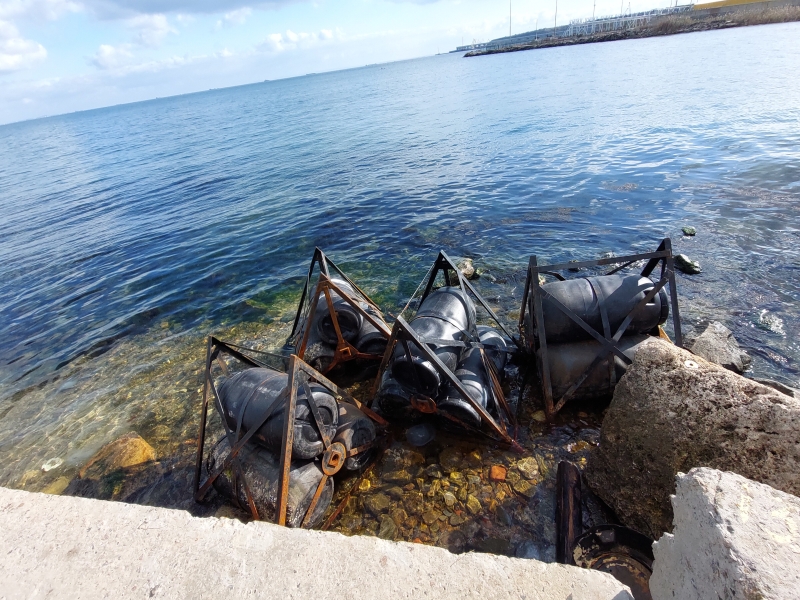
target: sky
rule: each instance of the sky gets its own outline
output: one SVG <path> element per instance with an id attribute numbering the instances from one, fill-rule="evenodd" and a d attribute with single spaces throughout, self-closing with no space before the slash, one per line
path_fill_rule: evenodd
<path id="1" fill-rule="evenodd" d="M 575 19 L 619 13 L 621 7 L 635 11 L 671 5 L 670 0 L 619 0 L 557 0 L 526 0 L 409 0 L 57 0 L 0 0 L 0 124 L 76 111 L 186 93 L 432 55 L 472 41 L 486 41 L 509 33 L 518 33 Z"/>

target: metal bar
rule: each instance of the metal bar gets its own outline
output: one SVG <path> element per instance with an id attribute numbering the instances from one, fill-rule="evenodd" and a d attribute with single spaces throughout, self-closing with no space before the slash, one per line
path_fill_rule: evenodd
<path id="1" fill-rule="evenodd" d="M 237 351 L 230 345 L 224 342 L 223 342 L 212 336 L 211 339 L 213 344 L 217 349 L 225 352 L 248 365 L 254 367 L 261 367 L 265 365 Z"/>
<path id="2" fill-rule="evenodd" d="M 671 253 L 667 251 L 666 240 L 669 238 L 665 238 L 658 246 L 657 253 L 664 255 L 656 258 L 651 258 L 646 265 L 640 274 L 644 277 L 649 277 L 652 272 L 660 261 L 659 259 L 663 259 L 668 258 Z"/>
<path id="3" fill-rule="evenodd" d="M 308 290 L 313 272 L 314 266 L 318 261 L 318 258 L 323 252 L 317 247 L 314 252 L 308 271 L 306 280 L 298 307 L 298 310 L 296 315 L 291 333 L 289 337 L 293 337 L 296 333 L 303 307 L 303 304 L 307 296 Z"/>
<path id="4" fill-rule="evenodd" d="M 572 396 L 575 392 L 591 373 L 599 364 L 603 360 L 608 356 L 601 351 L 597 354 L 592 362 L 584 371 L 580 377 L 573 382 L 573 383 L 559 400 L 554 409 L 554 413 L 558 412 Z"/>
<path id="5" fill-rule="evenodd" d="M 274 407 L 278 406 L 288 392 L 285 388 L 276 398 L 271 406 L 264 413 L 258 422 L 245 433 L 235 444 L 231 444 L 231 448 L 228 455 L 223 462 L 209 477 L 199 490 L 195 493 L 195 498 L 198 502 L 203 498 L 215 480 L 233 461 L 237 459 L 238 454 L 245 445 L 272 414 Z M 216 400 L 219 402 L 219 397 L 213 382 L 211 380 L 210 387 Z M 227 425 L 224 415 L 221 410 L 221 408 L 217 408 L 220 417 L 227 430 Z"/>
<path id="6" fill-rule="evenodd" d="M 522 302 L 519 320 L 518 327 L 520 334 L 524 336 L 524 321 L 526 314 L 526 310 L 529 297 L 529 288 L 531 281 L 531 272 L 529 268 L 526 272 L 526 280 L 523 292 Z"/>
<path id="7" fill-rule="evenodd" d="M 327 433 L 318 408 L 309 385 L 307 381 L 303 381 L 302 386 L 306 395 L 306 399 L 319 432 L 325 449 L 327 450 L 331 443 L 330 438 Z"/>
<path id="8" fill-rule="evenodd" d="M 385 450 L 384 446 L 380 451 L 375 453 L 375 455 L 364 469 L 361 475 L 353 484 L 337 507 L 333 512 L 326 520 L 320 528 L 322 531 L 326 531 L 337 517 L 339 516 L 344 509 L 352 494 L 358 487 L 362 481 L 366 479 L 377 464 L 382 455 Z"/>
<path id="9" fill-rule="evenodd" d="M 615 274 L 620 271 L 630 266 L 636 262 L 638 261 L 630 261 L 612 270 L 605 274 L 606 276 Z"/>
<path id="10" fill-rule="evenodd" d="M 330 280 L 326 280 L 326 285 L 335 291 L 340 297 L 343 300 L 349 304 L 366 318 L 370 324 L 371 324 L 383 333 L 388 340 L 390 333 L 387 325 L 384 321 L 376 319 L 366 311 L 353 299 Z M 375 308 L 378 308 L 370 301 L 369 303 Z"/>
<path id="11" fill-rule="evenodd" d="M 396 321 L 390 336 L 380 365 L 377 374 L 371 393 L 369 406 L 371 407 L 375 397 L 377 396 L 383 375 L 394 352 L 397 340 L 398 327 Z"/>
<path id="12" fill-rule="evenodd" d="M 556 561 L 562 564 L 575 565 L 572 552 L 575 540 L 581 535 L 583 529 L 581 499 L 581 475 L 577 467 L 567 461 L 560 461 L 557 471 L 556 500 Z"/>
<path id="13" fill-rule="evenodd" d="M 283 434 L 281 450 L 281 473 L 278 490 L 278 501 L 276 513 L 276 523 L 285 527 L 288 498 L 290 469 L 293 444 L 295 415 L 297 396 L 297 363 L 298 357 L 292 354 L 289 365 L 289 383 L 290 389 L 285 414 L 285 428 Z"/>
<path id="14" fill-rule="evenodd" d="M 613 341 L 618 342 L 633 319 L 635 313 L 647 304 L 661 289 L 668 281 L 666 278 L 662 278 L 645 296 L 629 313 L 613 336 Z M 625 357 L 626 364 L 630 364 L 631 360 Z M 617 355 L 621 354 L 620 350 Z"/>
<path id="15" fill-rule="evenodd" d="M 601 259 L 571 263 L 572 262 L 541 265 L 541 270 L 551 270 L 578 269 L 613 264 L 617 264 L 630 261 L 635 261 L 648 259 L 665 258 L 667 254 L 663 251 L 655 251 L 657 252 L 646 253 Z"/>
<path id="16" fill-rule="evenodd" d="M 552 419 L 554 413 L 553 398 L 546 335 L 541 297 L 541 290 L 538 279 L 538 265 L 537 258 L 534 254 L 529 261 L 529 271 L 531 272 L 532 298 L 534 306 L 534 315 L 538 334 L 539 344 L 537 354 L 540 370 L 546 413 L 548 419 Z"/>
<path id="17" fill-rule="evenodd" d="M 491 416 L 480 404 L 476 402 L 466 390 L 461 383 L 440 359 L 437 355 L 418 339 L 415 333 L 402 317 L 398 317 L 397 322 L 423 355 L 434 364 L 439 371 L 458 392 L 465 401 L 472 406 L 484 421 L 486 421 L 495 432 L 506 442 L 512 445 L 517 445 L 515 441 L 509 435 Z M 405 338 L 402 343 L 407 344 Z"/>
<path id="18" fill-rule="evenodd" d="M 314 495 L 307 509 L 300 527 L 305 528 L 308 524 L 324 489 L 327 483 L 328 475 L 323 473 L 323 475 L 317 487 Z"/>
<path id="19" fill-rule="evenodd" d="M 499 326 L 509 339 L 513 340 L 516 346 L 520 346 L 500 321 L 497 316 L 483 297 L 462 274 L 458 268 L 444 251 L 440 251 L 440 255 L 456 273 L 462 288 L 464 287 L 471 292 L 480 305 L 486 310 L 494 321 Z"/>
<path id="20" fill-rule="evenodd" d="M 568 316 L 596 340 L 601 343 L 604 348 L 620 357 L 626 364 L 630 364 L 630 360 L 621 350 L 591 327 L 577 315 L 553 296 L 543 289 L 539 288 L 540 294 L 551 302 L 555 307 Z M 541 345 L 544 336 L 540 333 L 539 337 Z M 613 340 L 615 343 L 619 339 L 616 335 Z M 630 320 L 626 320 L 625 327 L 630 323 Z M 632 319 L 629 314 L 629 318 Z"/>
<path id="21" fill-rule="evenodd" d="M 316 292 L 314 295 L 314 300 L 312 301 L 309 313 L 304 325 L 304 329 L 301 344 L 296 354 L 302 358 L 304 356 L 310 334 L 311 328 L 313 325 L 316 314 L 317 303 L 318 301 L 321 283 L 317 283 Z"/>
<path id="22" fill-rule="evenodd" d="M 675 339 L 675 344 L 679 347 L 683 348 L 683 338 L 681 328 L 679 313 L 679 305 L 675 277 L 674 260 L 672 251 L 671 238 L 666 238 L 663 242 L 669 254 L 666 260 L 667 275 L 669 283 L 673 317 L 673 323 Z"/>
<path id="23" fill-rule="evenodd" d="M 209 336 L 207 343 L 207 354 L 204 375 L 203 393 L 201 409 L 201 420 L 199 428 L 195 469 L 195 473 L 193 485 L 193 493 L 197 494 L 200 484 L 200 480 L 204 450 L 207 420 L 208 398 L 208 393 L 211 363 L 212 359 L 212 343 L 213 337 Z"/>

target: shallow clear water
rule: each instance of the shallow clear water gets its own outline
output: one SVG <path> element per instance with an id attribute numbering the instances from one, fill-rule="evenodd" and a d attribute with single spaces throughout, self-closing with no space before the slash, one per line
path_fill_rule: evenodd
<path id="1" fill-rule="evenodd" d="M 676 250 L 702 262 L 702 275 L 677 277 L 685 329 L 708 317 L 724 321 L 754 359 L 752 373 L 800 386 L 800 103 L 800 24 L 793 23 L 465 59 L 455 54 L 140 103 L 0 127 L 0 333 L 0 484 L 41 490 L 68 479 L 101 446 L 126 431 L 137 430 L 164 459 L 190 462 L 206 334 L 213 332 L 234 341 L 275 345 L 284 339 L 314 246 L 320 246 L 391 314 L 400 310 L 441 248 L 453 256 L 471 256 L 485 272 L 478 286 L 511 326 L 516 319 L 528 255 L 556 261 L 654 249 L 663 236 L 672 236 Z M 698 228 L 694 239 L 680 235 L 684 224 Z M 40 467 L 54 457 L 64 462 L 47 472 Z"/>

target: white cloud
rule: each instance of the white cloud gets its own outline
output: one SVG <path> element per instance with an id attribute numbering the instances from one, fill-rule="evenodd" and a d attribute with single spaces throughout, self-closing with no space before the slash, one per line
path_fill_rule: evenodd
<path id="1" fill-rule="evenodd" d="M 166 36 L 171 33 L 177 34 L 179 32 L 169 24 L 167 17 L 163 14 L 147 14 L 145 15 L 139 15 L 128 20 L 127 24 L 129 28 L 135 31 L 135 43 L 148 47 L 156 47 L 160 46 Z"/>
<path id="2" fill-rule="evenodd" d="M 243 8 L 239 9 L 226 13 L 223 18 L 225 22 L 234 25 L 241 25 L 245 23 L 247 19 L 252 13 L 252 9 L 248 7 Z"/>
<path id="3" fill-rule="evenodd" d="M 53 20 L 55 20 L 70 12 L 77 12 L 81 10 L 82 6 L 79 2 L 75 2 L 71 0 L 2 0 L 0 3 L 0 18 L 9 18 L 14 17 Z"/>
<path id="4" fill-rule="evenodd" d="M 102 70 L 119 70 L 124 68 L 129 69 L 135 66 L 135 56 L 134 51 L 138 48 L 156 48 L 160 46 L 167 35 L 171 33 L 178 34 L 177 30 L 170 25 L 166 16 L 162 14 L 137 15 L 127 20 L 126 24 L 129 29 L 133 31 L 134 35 L 131 41 L 115 45 L 107 44 L 101 44 L 97 51 L 89 60 L 91 64 Z M 170 62 L 175 59 L 166 59 Z"/>
<path id="5" fill-rule="evenodd" d="M 291 30 L 287 30 L 284 34 L 278 33 L 271 34 L 260 44 L 255 48 L 258 50 L 272 52 L 281 52 L 294 49 L 304 49 L 313 47 L 342 37 L 339 30 L 323 29 L 317 33 L 301 32 L 297 33 Z"/>
<path id="6" fill-rule="evenodd" d="M 103 44 L 89 61 L 99 68 L 104 70 L 117 68 L 130 63 L 133 58 L 130 44 L 123 44 L 116 46 Z"/>
<path id="7" fill-rule="evenodd" d="M 22 38 L 17 29 L 12 23 L 5 21 L 0 21 L 0 72 L 17 70 L 30 67 L 45 59 L 47 55 L 46 49 L 40 43 Z"/>

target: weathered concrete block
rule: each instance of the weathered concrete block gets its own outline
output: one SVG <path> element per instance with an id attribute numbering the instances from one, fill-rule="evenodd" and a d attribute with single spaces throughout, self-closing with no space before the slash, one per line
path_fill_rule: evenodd
<path id="1" fill-rule="evenodd" d="M 655 563 L 649 587 L 654 600 L 716 600 L 787 600 L 800 597 L 800 498 L 749 480 L 736 474 L 700 467 L 678 477 L 676 495 L 671 499 L 675 516 L 674 533 L 664 535 L 654 546 Z"/>
<path id="2" fill-rule="evenodd" d="M 695 354 L 709 361 L 720 365 L 727 369 L 741 374 L 750 365 L 751 360 L 747 353 L 741 350 L 731 330 L 726 327 L 721 323 L 714 321 L 708 325 L 704 331 L 700 334 L 688 348 Z"/>
<path id="3" fill-rule="evenodd" d="M 703 466 L 734 472 L 792 494 L 800 495 L 800 401 L 720 367 L 662 340 L 654 338 L 642 346 L 615 390 L 614 397 L 603 422 L 600 446 L 590 459 L 586 472 L 587 481 L 594 491 L 615 510 L 625 524 L 655 539 L 671 528 L 672 514 L 669 498 L 674 491 L 676 473 Z"/>
<path id="4" fill-rule="evenodd" d="M 232 519 L 195 518 L 182 511 L 79 498 L 38 494 L 0 488 L 0 595 L 4 598 L 210 598 L 272 598 L 305 600 L 395 598 L 493 598 L 633 600 L 627 588 L 607 574 L 562 565 L 483 554 L 452 554 L 441 548 L 405 543 L 395 543 L 376 538 L 285 528 L 262 522 L 243 523 Z"/>

